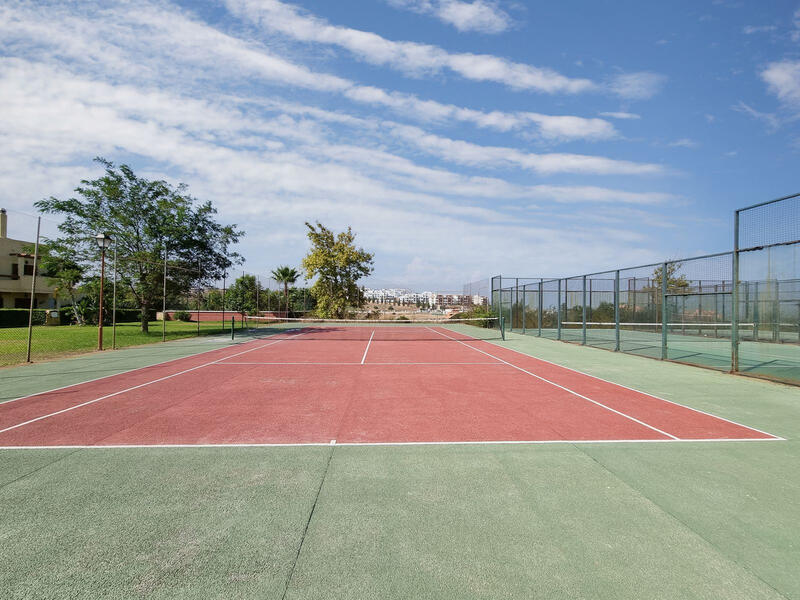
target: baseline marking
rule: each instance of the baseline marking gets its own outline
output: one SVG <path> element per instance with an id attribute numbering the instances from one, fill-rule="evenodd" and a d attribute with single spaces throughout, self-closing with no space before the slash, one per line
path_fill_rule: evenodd
<path id="1" fill-rule="evenodd" d="M 0 451 L 10 450 L 43 450 L 74 449 L 78 450 L 89 449 L 149 449 L 234 448 L 274 448 L 297 447 L 362 446 L 437 446 L 460 445 L 509 445 L 598 444 L 657 443 L 675 444 L 742 442 L 764 442 L 787 441 L 783 438 L 716 438 L 694 439 L 630 439 L 574 440 L 537 440 L 445 441 L 387 442 L 342 442 L 334 439 L 329 442 L 268 443 L 225 443 L 211 444 L 207 443 L 191 444 L 130 444 L 108 445 L 18 446 L 0 446 Z"/>
<path id="2" fill-rule="evenodd" d="M 561 385 L 542 377 L 484 351 L 474 347 L 462 341 L 432 329 L 430 330 L 449 339 L 457 341 L 465 346 L 501 362 L 533 377 L 601 407 L 668 437 L 678 441 L 680 438 L 624 413 L 599 402 Z"/>
<path id="3" fill-rule="evenodd" d="M 374 336 L 375 330 L 373 330 L 368 341 L 364 354 L 361 361 L 361 365 L 363 365 L 367 356 L 371 343 L 372 340 Z"/>
<path id="4" fill-rule="evenodd" d="M 200 365 L 166 376 L 122 390 L 57 411 L 31 419 L 27 421 L 10 426 L 0 430 L 0 434 L 32 423 L 74 410 L 81 407 L 85 406 L 138 389 L 184 374 L 215 364 L 223 360 L 251 352 L 280 342 L 285 340 L 278 340 L 234 354 L 229 357 L 222 358 Z"/>

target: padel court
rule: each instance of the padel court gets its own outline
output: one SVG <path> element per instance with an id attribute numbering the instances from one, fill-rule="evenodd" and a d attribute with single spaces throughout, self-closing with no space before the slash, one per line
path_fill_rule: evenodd
<path id="1" fill-rule="evenodd" d="M 247 342 L 7 402 L 0 404 L 0 448 L 119 446 L 442 444 L 501 443 L 730 441 L 779 440 L 777 436 L 503 347 L 486 338 L 484 330 L 470 325 L 309 326 L 269 332 Z"/>

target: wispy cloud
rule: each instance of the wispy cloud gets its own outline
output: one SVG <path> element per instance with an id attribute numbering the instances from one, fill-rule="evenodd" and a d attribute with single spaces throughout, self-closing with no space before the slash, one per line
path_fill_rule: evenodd
<path id="1" fill-rule="evenodd" d="M 651 72 L 637 72 L 635 73 L 625 73 L 614 76 L 609 82 L 609 86 L 612 91 L 623 98 L 634 100 L 645 100 L 654 96 L 662 89 L 666 82 L 666 76 Z"/>
<path id="2" fill-rule="evenodd" d="M 698 146 L 697 142 L 691 139 L 687 138 L 683 138 L 670 142 L 667 144 L 669 147 L 694 148 Z"/>
<path id="3" fill-rule="evenodd" d="M 741 101 L 730 108 L 736 111 L 747 115 L 766 124 L 771 132 L 778 129 L 780 121 L 777 116 L 771 113 L 766 113 L 758 111 L 745 103 Z"/>
<path id="4" fill-rule="evenodd" d="M 513 89 L 525 89 L 548 93 L 561 93 L 574 94 L 598 89 L 597 85 L 588 79 L 567 77 L 551 69 L 513 62 L 494 55 L 462 53 L 451 53 L 437 46 L 412 42 L 389 40 L 374 33 L 333 25 L 294 6 L 275 0 L 225 0 L 225 4 L 232 13 L 249 20 L 266 30 L 280 33 L 300 41 L 333 45 L 346 49 L 361 60 L 374 64 L 387 66 L 415 75 L 437 73 L 448 70 L 472 81 L 490 81 L 503 84 Z"/>
<path id="5" fill-rule="evenodd" d="M 494 34 L 503 32 L 509 29 L 512 24 L 512 20 L 509 14 L 500 8 L 496 2 L 485 0 L 464 1 L 460 0 L 386 0 L 389 4 L 395 7 L 412 11 L 421 14 L 430 15 L 449 25 L 463 32 L 472 31 L 488 34 Z"/>
<path id="6" fill-rule="evenodd" d="M 750 35 L 760 33 L 766 33 L 774 31 L 777 29 L 777 26 L 771 25 L 766 25 L 756 26 L 748 25 L 743 28 L 743 34 Z"/>
<path id="7" fill-rule="evenodd" d="M 459 164 L 489 168 L 500 168 L 516 167 L 542 174 L 569 173 L 578 173 L 602 175 L 650 175 L 663 173 L 664 169 L 660 165 L 619 160 L 596 156 L 559 153 L 539 154 L 523 152 L 514 148 L 485 146 L 432 134 L 415 127 L 398 125 L 392 128 L 392 133 L 418 148 L 445 160 Z"/>
<path id="8" fill-rule="evenodd" d="M 641 118 L 641 116 L 637 114 L 628 112 L 601 112 L 600 115 L 605 117 L 618 119 L 625 120 L 637 120 Z"/>

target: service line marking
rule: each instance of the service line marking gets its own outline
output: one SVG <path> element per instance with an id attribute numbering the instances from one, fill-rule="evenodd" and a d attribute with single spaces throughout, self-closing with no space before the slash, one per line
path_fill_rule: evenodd
<path id="1" fill-rule="evenodd" d="M 240 352 L 227 357 L 222 358 L 181 371 L 176 373 L 153 380 L 115 392 L 57 411 L 28 420 L 5 428 L 0 430 L 0 434 L 4 433 L 17 428 L 55 416 L 113 397 L 132 391 L 184 374 L 221 362 L 227 358 L 231 358 L 245 354 L 284 341 L 284 339 L 280 339 L 275 341 Z M 303 334 L 298 334 L 296 337 Z"/>
<path id="2" fill-rule="evenodd" d="M 600 402 L 583 395 L 571 389 L 556 383 L 493 355 L 438 331 L 431 329 L 433 331 L 444 337 L 457 341 L 465 346 L 492 358 L 533 377 L 567 392 L 580 398 L 604 408 L 625 418 L 635 422 L 652 430 L 675 440 L 681 439 L 632 416 L 612 408 Z"/>
<path id="3" fill-rule="evenodd" d="M 375 330 L 373 330 L 371 334 L 363 356 L 361 362 L 362 366 L 365 362 L 371 343 L 372 340 L 374 336 Z"/>

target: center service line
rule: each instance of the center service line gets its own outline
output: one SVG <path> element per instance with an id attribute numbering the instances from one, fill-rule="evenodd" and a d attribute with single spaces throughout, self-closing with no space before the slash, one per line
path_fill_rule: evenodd
<path id="1" fill-rule="evenodd" d="M 371 342 L 373 338 L 375 331 L 376 330 L 373 330 L 370 337 L 363 356 L 361 362 L 362 366 L 365 362 L 365 360 L 370 347 Z"/>

